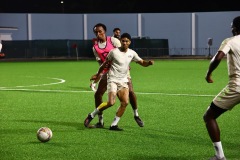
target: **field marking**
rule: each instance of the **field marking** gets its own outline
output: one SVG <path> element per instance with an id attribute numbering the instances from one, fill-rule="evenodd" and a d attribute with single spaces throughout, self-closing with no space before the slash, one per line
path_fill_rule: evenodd
<path id="1" fill-rule="evenodd" d="M 65 83 L 66 80 L 58 78 L 44 77 L 50 79 L 58 80 L 58 82 L 52 83 L 42 84 L 34 85 L 20 86 L 6 87 L 0 87 L 0 90 L 4 89 L 15 88 L 19 88 L 30 87 L 43 86 L 54 85 L 58 84 Z"/>
<path id="2" fill-rule="evenodd" d="M 24 89 L 24 87 L 30 87 L 43 86 L 54 85 L 58 84 L 65 83 L 66 80 L 58 78 L 45 77 L 51 79 L 58 80 L 59 82 L 45 84 L 33 85 L 23 86 L 5 87 L 0 87 L 0 91 L 23 91 L 40 92 L 47 92 L 70 93 L 94 93 L 94 92 L 90 90 L 88 91 L 70 90 L 52 90 L 30 89 Z M 136 94 L 149 95 L 156 95 L 173 96 L 183 96 L 200 97 L 212 97 L 215 95 L 207 95 L 189 94 L 181 94 L 167 93 L 153 92 L 155 93 L 143 92 L 135 92 Z M 20 89 L 21 88 L 23 89 Z"/>
<path id="3" fill-rule="evenodd" d="M 17 89 L 11 88 L 13 89 L 9 88 L 0 88 L 0 91 L 23 91 L 40 92 L 51 92 L 68 93 L 95 93 L 92 91 L 85 91 L 69 90 L 44 90 L 28 89 L 19 89 L 15 88 Z M 164 93 L 156 92 L 152 93 L 144 92 L 135 92 L 136 94 L 149 95 L 156 95 L 173 96 L 183 96 L 200 97 L 212 97 L 216 95 L 206 95 L 190 94 L 178 94 Z"/>

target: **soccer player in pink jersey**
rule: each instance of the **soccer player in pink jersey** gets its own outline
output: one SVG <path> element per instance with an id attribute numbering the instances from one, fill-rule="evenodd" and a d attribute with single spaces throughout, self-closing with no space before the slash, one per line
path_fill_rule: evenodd
<path id="1" fill-rule="evenodd" d="M 113 49 L 121 46 L 121 45 L 120 41 L 116 38 L 114 37 L 106 36 L 106 33 L 107 29 L 105 25 L 101 23 L 97 23 L 93 28 L 93 31 L 96 36 L 97 40 L 93 47 L 93 52 L 99 65 L 101 65 L 105 60 L 109 52 Z M 107 71 L 105 68 L 104 70 L 98 78 L 100 78 L 94 80 L 96 83 L 99 79 L 101 80 L 98 82 L 98 86 L 94 95 L 95 101 L 95 107 L 97 108 L 102 102 L 102 98 L 107 89 Z M 134 92 L 132 83 L 130 75 L 130 70 L 128 73 L 129 98 L 134 114 L 134 118 L 137 123 L 140 127 L 144 127 L 144 123 L 139 116 L 138 110 L 137 99 L 137 98 Z M 104 126 L 103 115 L 100 111 L 100 113 L 98 113 L 99 122 L 93 126 L 88 126 L 90 127 L 103 128 Z"/>
<path id="2" fill-rule="evenodd" d="M 133 50 L 129 48 L 129 47 L 131 43 L 131 36 L 127 33 L 125 33 L 121 35 L 121 47 L 115 48 L 110 51 L 107 56 L 105 60 L 100 67 L 97 73 L 98 74 L 93 75 L 91 79 L 94 80 L 101 76 L 102 71 L 107 67 L 109 67 L 109 71 L 107 73 L 107 81 L 108 101 L 106 102 L 102 102 L 92 113 L 88 114 L 88 115 L 84 122 L 85 127 L 88 127 L 91 121 L 95 116 L 103 111 L 108 108 L 114 105 L 116 100 L 117 96 L 120 101 L 120 106 L 118 109 L 113 122 L 112 123 L 109 129 L 112 130 L 117 131 L 121 131 L 122 129 L 118 127 L 118 123 L 120 119 L 124 113 L 126 108 L 128 104 L 129 96 L 129 87 L 128 83 L 129 79 L 128 77 L 129 71 L 129 66 L 132 60 L 144 67 L 147 67 L 154 64 L 154 61 L 148 61 L 144 60 L 138 56 L 138 54 Z"/>
<path id="3" fill-rule="evenodd" d="M 218 66 L 226 54 L 227 58 L 228 72 L 229 81 L 225 88 L 215 97 L 205 113 L 203 117 L 206 125 L 207 130 L 212 142 L 215 151 L 215 155 L 209 160 L 226 160 L 223 150 L 222 145 L 220 138 L 220 130 L 216 119 L 225 112 L 232 109 L 240 103 L 240 15 L 239 17 L 234 18 L 231 27 L 233 36 L 224 40 L 223 41 L 218 51 L 211 61 L 205 78 L 208 83 L 213 83 L 212 76 L 211 78 L 212 73 Z"/>

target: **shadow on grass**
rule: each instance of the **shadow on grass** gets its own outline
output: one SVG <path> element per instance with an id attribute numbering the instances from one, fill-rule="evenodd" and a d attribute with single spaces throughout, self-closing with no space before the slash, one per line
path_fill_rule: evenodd
<path id="1" fill-rule="evenodd" d="M 53 125 L 57 125 L 64 126 L 73 127 L 79 130 L 82 130 L 86 128 L 84 127 L 83 123 L 71 122 L 55 121 L 47 120 L 49 121 L 45 120 L 15 120 L 13 121 L 22 122 L 35 123 L 39 123 L 49 125 L 49 124 Z"/>

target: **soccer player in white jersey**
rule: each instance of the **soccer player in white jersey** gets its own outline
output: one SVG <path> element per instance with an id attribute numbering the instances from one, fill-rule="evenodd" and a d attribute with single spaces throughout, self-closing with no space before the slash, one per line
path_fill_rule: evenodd
<path id="1" fill-rule="evenodd" d="M 88 114 L 88 115 L 84 122 L 85 127 L 88 127 L 91 121 L 97 114 L 114 105 L 116 100 L 117 95 L 120 101 L 120 106 L 117 111 L 114 120 L 110 126 L 110 130 L 120 131 L 123 130 L 118 127 L 118 123 L 124 112 L 128 104 L 129 98 L 129 92 L 128 81 L 129 81 L 128 77 L 129 65 L 131 61 L 135 61 L 136 62 L 142 66 L 147 67 L 154 64 L 154 61 L 146 61 L 140 58 L 137 53 L 133 50 L 128 48 L 131 43 L 131 36 L 127 33 L 125 33 L 121 35 L 121 46 L 122 47 L 116 48 L 110 51 L 106 59 L 100 67 L 98 71 L 91 79 L 93 80 L 98 78 L 101 74 L 105 67 L 110 66 L 109 70 L 107 74 L 107 84 L 108 98 L 108 102 L 104 102 L 99 105 L 92 113 Z"/>
<path id="2" fill-rule="evenodd" d="M 208 83 L 214 83 L 211 77 L 212 73 L 217 67 L 225 55 L 227 56 L 227 60 L 228 72 L 229 81 L 225 88 L 215 97 L 205 113 L 203 117 L 206 125 L 207 130 L 213 144 L 215 151 L 215 155 L 210 160 L 226 160 L 220 138 L 220 130 L 216 119 L 225 112 L 229 110 L 233 109 L 233 107 L 240 103 L 240 15 L 239 17 L 234 18 L 231 27 L 233 36 L 224 40 L 223 41 L 218 51 L 211 61 L 205 78 Z"/>
<path id="3" fill-rule="evenodd" d="M 120 47 L 121 45 L 119 39 L 112 37 L 106 35 L 107 28 L 104 24 L 100 23 L 98 23 L 93 27 L 93 31 L 96 36 L 96 38 L 94 41 L 93 52 L 99 65 L 101 65 L 105 60 L 109 52 L 114 48 Z M 94 95 L 95 103 L 95 108 L 96 108 L 103 102 L 102 98 L 107 89 L 107 73 L 108 69 L 105 69 L 101 77 L 99 77 L 93 81 L 91 81 L 95 83 L 91 83 L 90 87 L 94 90 L 95 86 L 93 85 L 99 80 L 97 88 Z M 137 98 L 133 88 L 132 80 L 131 79 L 130 72 L 129 70 L 128 76 L 129 96 L 129 100 L 133 110 L 134 118 L 134 119 L 140 127 L 144 127 L 144 123 L 140 117 L 138 111 L 138 107 Z M 99 122 L 94 125 L 89 125 L 89 128 L 103 128 L 104 126 L 103 114 L 101 112 L 99 113 L 98 114 Z"/>

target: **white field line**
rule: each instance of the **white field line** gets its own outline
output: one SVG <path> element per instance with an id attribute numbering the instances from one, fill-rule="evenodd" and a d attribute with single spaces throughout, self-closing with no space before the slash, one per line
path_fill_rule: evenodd
<path id="1" fill-rule="evenodd" d="M 61 84 L 65 82 L 66 81 L 64 79 L 56 78 L 45 77 L 51 79 L 58 80 L 58 82 L 45 84 L 32 85 L 24 86 L 5 87 L 0 87 L 0 91 L 23 91 L 40 92 L 49 92 L 70 93 L 94 93 L 94 92 L 90 90 L 88 91 L 70 90 L 50 90 L 32 89 L 25 89 L 25 87 L 35 87 L 52 85 Z M 155 93 L 139 92 L 135 92 L 136 94 L 149 95 L 155 95 L 172 96 L 183 96 L 200 97 L 212 97 L 215 95 L 207 95 L 189 94 L 181 94 L 167 93 L 153 92 Z"/>
<path id="2" fill-rule="evenodd" d="M 55 85 L 58 84 L 65 83 L 65 80 L 63 79 L 57 78 L 53 78 L 47 77 L 45 78 L 51 79 L 58 80 L 58 82 L 45 84 L 32 85 L 22 86 L 7 87 L 0 87 L 0 90 L 5 89 L 7 89 L 14 88 L 12 89 L 16 88 L 21 88 L 30 87 L 34 87 L 38 86 L 36 87 L 41 86 Z"/>
<path id="3" fill-rule="evenodd" d="M 14 88 L 16 89 L 12 88 L 0 88 L 0 91 L 23 91 L 40 92 L 53 92 L 57 93 L 55 92 L 64 93 L 95 93 L 92 91 L 85 91 L 69 90 L 44 90 L 28 89 L 22 89 Z M 206 95 L 190 94 L 178 94 L 164 93 L 156 92 L 152 93 L 140 92 L 135 92 L 136 94 L 149 95 L 155 95 L 172 96 L 183 96 L 200 97 L 212 97 L 215 95 Z"/>

